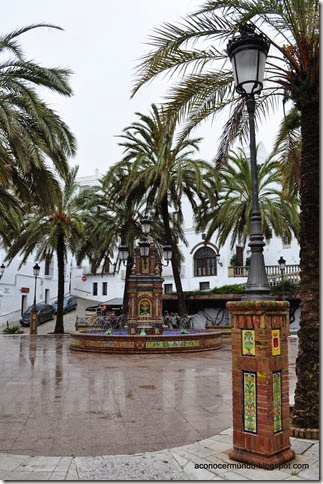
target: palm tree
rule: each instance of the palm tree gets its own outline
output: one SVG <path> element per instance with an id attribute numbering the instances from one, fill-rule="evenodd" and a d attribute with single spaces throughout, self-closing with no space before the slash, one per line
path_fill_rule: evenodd
<path id="1" fill-rule="evenodd" d="M 273 151 L 277 154 L 280 167 L 283 189 L 284 193 L 288 198 L 288 195 L 294 196 L 299 194 L 301 172 L 300 174 L 301 163 L 302 141 L 300 127 L 300 114 L 298 109 L 294 106 L 284 117 L 284 118 L 279 129 Z"/>
<path id="2" fill-rule="evenodd" d="M 277 0 L 263 1 L 209 0 L 195 13 L 191 14 L 178 25 L 166 24 L 156 31 L 151 40 L 154 49 L 145 56 L 138 67 L 138 78 L 133 94 L 144 84 L 160 74 L 180 73 L 183 79 L 170 91 L 167 113 L 182 118 L 189 114 L 185 134 L 199 122 L 231 107 L 230 117 L 224 128 L 217 157 L 218 163 L 223 161 L 233 140 L 247 132 L 247 117 L 244 107 L 244 100 L 235 95 L 232 70 L 224 49 L 229 38 L 236 33 L 240 25 L 249 22 L 270 39 L 271 51 L 266 64 L 265 87 L 257 100 L 257 116 L 265 116 L 268 111 L 287 100 L 299 110 L 302 145 L 301 149 L 300 180 L 301 211 L 300 216 L 300 254 L 302 315 L 299 333 L 299 352 L 296 365 L 297 379 L 294 418 L 296 425 L 306 428 L 318 428 L 319 422 L 319 216 L 319 0 Z"/>
<path id="3" fill-rule="evenodd" d="M 121 184 L 126 174 L 124 170 L 120 170 L 118 175 L 115 171 L 112 178 L 102 179 L 99 185 L 85 191 L 78 197 L 77 203 L 82 213 L 82 218 L 84 225 L 84 233 L 81 246 L 78 248 L 76 256 L 78 266 L 87 256 L 95 273 L 102 263 L 103 268 L 110 262 L 117 250 L 119 245 L 125 245 L 129 247 L 129 254 L 126 266 L 126 271 L 123 301 L 123 313 L 127 319 L 128 309 L 128 279 L 131 273 L 131 269 L 133 260 L 133 249 L 135 242 L 142 234 L 140 222 L 140 218 L 143 216 L 142 211 L 143 201 L 132 200 L 128 197 L 120 196 L 121 188 Z M 117 260 L 115 267 L 115 271 L 121 268 Z"/>
<path id="4" fill-rule="evenodd" d="M 78 167 L 76 166 L 70 170 L 66 177 L 64 187 L 60 196 L 56 200 L 56 204 L 53 211 L 46 210 L 36 207 L 33 213 L 27 215 L 20 234 L 16 237 L 9 250 L 6 258 L 9 262 L 19 253 L 24 254 L 19 268 L 23 265 L 31 254 L 35 251 L 35 255 L 38 260 L 43 260 L 47 257 L 51 257 L 55 251 L 57 255 L 58 275 L 58 294 L 57 315 L 54 333 L 64 333 L 63 316 L 64 284 L 64 272 L 65 262 L 68 250 L 75 253 L 82 236 L 83 226 L 79 216 L 76 204 L 76 192 L 77 186 L 75 180 L 77 175 Z"/>
<path id="5" fill-rule="evenodd" d="M 26 201 L 41 202 L 42 206 L 55 203 L 55 192 L 58 188 L 57 181 L 48 166 L 48 159 L 52 162 L 55 172 L 64 178 L 68 173 L 68 157 L 75 155 L 76 145 L 75 139 L 67 126 L 55 112 L 46 105 L 37 90 L 39 88 L 46 88 L 68 97 L 72 95 L 69 79 L 71 72 L 67 69 L 42 67 L 31 61 L 26 59 L 17 38 L 23 34 L 35 28 L 46 27 L 60 29 L 56 26 L 44 24 L 37 24 L 28 26 L 14 31 L 6 35 L 0 36 L 0 51 L 2 58 L 0 65 L 0 176 L 6 178 L 7 182 L 13 182 L 19 195 Z"/>
<path id="6" fill-rule="evenodd" d="M 197 219 L 198 220 L 197 229 L 203 232 L 207 229 L 206 240 L 209 240 L 216 232 L 219 246 L 223 246 L 231 235 L 230 244 L 232 249 L 236 243 L 245 245 L 250 235 L 251 229 L 251 172 L 247 154 L 240 147 L 236 152 L 231 151 L 228 158 L 229 164 L 215 173 L 215 189 L 218 194 L 218 201 L 213 207 L 209 200 L 204 201 L 199 208 Z M 296 197 L 285 197 L 281 191 L 280 170 L 280 165 L 271 154 L 258 168 L 259 201 L 263 233 L 268 242 L 274 232 L 277 237 L 284 237 L 290 242 L 293 236 L 299 237 L 299 216 L 298 211 L 299 203 Z"/>
<path id="7" fill-rule="evenodd" d="M 205 162 L 193 158 L 201 139 L 183 139 L 179 143 L 175 141 L 175 133 L 176 123 L 164 122 L 162 117 L 156 105 L 152 105 L 152 110 L 149 116 L 137 113 L 139 120 L 127 127 L 121 137 L 123 141 L 119 144 L 124 147 L 124 159 L 114 167 L 118 169 L 125 164 L 131 163 L 131 175 L 125 180 L 123 192 L 140 200 L 145 193 L 147 204 L 147 210 L 153 212 L 155 220 L 161 217 L 164 227 L 164 242 L 172 246 L 172 266 L 174 279 L 177 291 L 179 313 L 183 316 L 187 311 L 180 276 L 180 262 L 182 258 L 177 244 L 178 230 L 171 221 L 171 207 L 177 214 L 177 225 L 183 218 L 181 204 L 182 196 L 186 194 L 193 207 L 197 206 L 195 196 L 200 194 L 203 190 L 207 190 L 206 184 L 203 180 L 203 172 L 207 172 L 211 167 Z"/>

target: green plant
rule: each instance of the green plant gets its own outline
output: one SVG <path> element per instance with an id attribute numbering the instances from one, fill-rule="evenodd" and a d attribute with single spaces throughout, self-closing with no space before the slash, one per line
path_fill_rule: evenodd
<path id="1" fill-rule="evenodd" d="M 283 282 L 285 283 L 280 283 L 275 286 L 271 286 L 271 293 L 274 295 L 282 295 L 283 293 L 286 295 L 295 295 L 299 294 L 300 290 L 300 284 L 298 283 L 293 283 L 287 280 Z"/>
<path id="2" fill-rule="evenodd" d="M 230 265 L 234 267 L 241 266 L 243 265 L 243 261 L 241 257 L 236 254 L 235 254 L 231 257 L 230 264 Z"/>
<path id="3" fill-rule="evenodd" d="M 245 285 L 243 284 L 233 284 L 231 285 L 226 285 L 219 287 L 212 288 L 211 290 L 205 291 L 200 290 L 190 291 L 184 291 L 184 294 L 185 298 L 186 298 L 190 296 L 201 295 L 222 294 L 243 294 L 245 291 Z M 173 291 L 172 295 L 177 295 L 177 293 Z"/>
<path id="4" fill-rule="evenodd" d="M 24 331 L 18 326 L 14 326 L 12 327 L 8 327 L 4 329 L 3 328 L 3 333 L 6 334 L 24 334 Z"/>

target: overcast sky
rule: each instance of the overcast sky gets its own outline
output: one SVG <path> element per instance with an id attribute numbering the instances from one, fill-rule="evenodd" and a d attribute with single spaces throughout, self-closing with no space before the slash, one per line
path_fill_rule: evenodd
<path id="1" fill-rule="evenodd" d="M 193 0 L 18 0 L 1 0 L 1 34 L 29 24 L 44 22 L 61 26 L 65 31 L 38 29 L 20 36 L 20 41 L 29 58 L 49 67 L 62 66 L 70 68 L 74 73 L 71 79 L 71 83 L 74 93 L 73 98 L 64 98 L 47 92 L 42 95 L 68 124 L 76 136 L 78 144 L 78 153 L 72 164 L 80 165 L 79 176 L 93 175 L 96 167 L 102 175 L 113 164 L 121 159 L 121 151 L 116 136 L 135 119 L 134 113 L 138 111 L 147 113 L 152 102 L 157 104 L 165 93 L 165 82 L 156 79 L 148 86 L 144 86 L 134 98 L 130 100 L 130 92 L 133 85 L 135 67 L 140 57 L 149 51 L 150 47 L 146 43 L 154 28 L 159 27 L 163 21 L 175 22 L 204 2 Z M 224 119 L 212 124 L 208 123 L 194 132 L 194 136 L 203 136 L 204 140 L 201 146 L 201 156 L 210 161 L 215 154 Z M 271 149 L 280 115 L 269 118 L 265 126 L 261 127 L 256 140 L 263 142 L 267 151 Z"/>

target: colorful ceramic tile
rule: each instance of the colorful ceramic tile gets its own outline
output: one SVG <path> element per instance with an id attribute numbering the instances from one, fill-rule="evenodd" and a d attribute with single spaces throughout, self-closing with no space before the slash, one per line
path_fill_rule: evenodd
<path id="1" fill-rule="evenodd" d="M 257 434 L 257 378 L 255 372 L 247 372 L 243 371 L 243 431 Z"/>
<path id="2" fill-rule="evenodd" d="M 244 330 L 243 328 L 242 333 L 242 355 L 247 356 L 255 356 L 255 331 L 253 330 L 248 330 L 250 329 Z"/>
<path id="3" fill-rule="evenodd" d="M 147 341 L 146 344 L 146 348 L 149 349 L 163 348 L 178 347 L 197 347 L 201 344 L 199 340 L 186 340 L 184 341 Z"/>
<path id="4" fill-rule="evenodd" d="M 272 331 L 272 355 L 275 356 L 280 355 L 281 353 L 281 345 L 280 340 L 281 342 L 280 333 L 280 329 L 275 329 L 273 330 Z"/>
<path id="5" fill-rule="evenodd" d="M 278 372 L 273 372 L 273 396 L 274 418 L 274 432 L 278 432 L 282 430 L 282 407 L 281 384 L 281 371 L 276 371 Z"/>
<path id="6" fill-rule="evenodd" d="M 72 338 L 71 341 L 71 345 L 76 346 L 80 346 L 81 344 L 80 340 L 78 339 L 76 339 Z"/>
<path id="7" fill-rule="evenodd" d="M 144 298 L 143 300 L 142 298 L 138 304 L 138 316 L 141 317 L 152 316 L 152 305 L 151 300 L 147 299 L 149 298 Z"/>
<path id="8" fill-rule="evenodd" d="M 105 340 L 107 341 L 101 340 L 85 340 L 85 346 L 87 347 L 106 348 L 104 347 L 113 348 L 134 348 L 134 342 L 129 341 Z"/>

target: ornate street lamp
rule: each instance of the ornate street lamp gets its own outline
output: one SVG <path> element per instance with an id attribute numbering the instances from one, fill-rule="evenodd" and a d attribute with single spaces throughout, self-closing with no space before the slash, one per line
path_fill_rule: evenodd
<path id="1" fill-rule="evenodd" d="M 163 247 L 163 257 L 166 262 L 166 264 L 164 264 L 160 261 L 159 260 L 158 265 L 160 269 L 160 271 L 162 267 L 166 267 L 168 266 L 170 261 L 171 261 L 172 255 L 172 248 L 170 245 L 166 245 L 164 246 Z"/>
<path id="2" fill-rule="evenodd" d="M 279 260 L 278 259 L 278 263 L 282 278 L 282 283 L 283 297 L 284 299 L 284 278 L 285 270 L 286 260 L 281 256 Z"/>
<path id="3" fill-rule="evenodd" d="M 1 279 L 4 273 L 5 269 L 5 265 L 2 263 L 0 267 L 0 279 Z"/>
<path id="4" fill-rule="evenodd" d="M 246 287 L 246 294 L 245 298 L 251 300 L 269 298 L 270 290 L 266 272 L 263 254 L 263 248 L 265 245 L 261 224 L 261 219 L 259 207 L 258 185 L 256 151 L 255 128 L 255 94 L 259 94 L 263 87 L 263 81 L 266 59 L 269 49 L 269 40 L 262 34 L 256 34 L 254 25 L 246 24 L 239 27 L 240 35 L 230 40 L 227 46 L 227 52 L 232 62 L 236 91 L 246 99 L 246 103 L 249 116 L 250 136 L 250 158 L 252 190 L 251 232 L 249 246 L 251 249 L 250 265 Z"/>
<path id="5" fill-rule="evenodd" d="M 145 240 L 139 243 L 140 250 L 140 253 L 141 257 L 145 258 L 145 259 L 149 256 L 150 244 L 147 240 Z"/>
<path id="6" fill-rule="evenodd" d="M 141 223 L 142 231 L 145 236 L 149 235 L 151 227 L 151 220 L 147 218 L 144 218 Z"/>
<path id="7" fill-rule="evenodd" d="M 39 276 L 40 270 L 40 266 L 36 263 L 33 268 L 33 273 L 35 278 L 34 299 L 33 304 L 30 315 L 30 334 L 37 334 L 38 316 L 36 302 L 37 277 Z"/>
<path id="8" fill-rule="evenodd" d="M 172 247 L 169 245 L 165 245 L 163 248 L 163 258 L 165 259 L 166 263 L 167 266 L 171 260 L 172 256 Z"/>
<path id="9" fill-rule="evenodd" d="M 124 263 L 125 264 L 129 256 L 129 251 L 128 247 L 124 245 L 120 245 L 118 251 L 119 249 L 119 257 L 120 261 Z"/>

